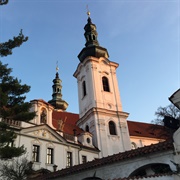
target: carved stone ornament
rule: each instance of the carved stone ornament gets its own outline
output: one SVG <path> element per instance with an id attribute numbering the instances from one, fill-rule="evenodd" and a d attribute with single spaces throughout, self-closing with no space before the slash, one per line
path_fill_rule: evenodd
<path id="1" fill-rule="evenodd" d="M 45 137 L 46 137 L 47 133 L 47 131 L 45 130 L 41 130 L 42 136 Z"/>
<path id="2" fill-rule="evenodd" d="M 34 130 L 34 135 L 39 136 L 39 130 L 35 131 Z"/>

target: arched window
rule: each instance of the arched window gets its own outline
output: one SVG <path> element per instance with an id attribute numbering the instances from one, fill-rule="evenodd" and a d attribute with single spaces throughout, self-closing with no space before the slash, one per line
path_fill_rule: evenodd
<path id="1" fill-rule="evenodd" d="M 132 142 L 131 143 L 131 149 L 136 149 L 137 147 L 136 143 Z"/>
<path id="2" fill-rule="evenodd" d="M 56 87 L 54 87 L 54 91 L 56 94 Z"/>
<path id="3" fill-rule="evenodd" d="M 43 109 L 40 116 L 41 116 L 40 119 L 40 123 L 46 123 L 47 121 L 47 116 L 46 111 L 47 110 Z"/>
<path id="4" fill-rule="evenodd" d="M 112 121 L 110 121 L 109 124 L 109 131 L 110 135 L 116 135 L 116 127 L 114 122 Z"/>
<path id="5" fill-rule="evenodd" d="M 89 127 L 90 126 L 86 125 L 86 132 L 89 132 Z"/>
<path id="6" fill-rule="evenodd" d="M 103 90 L 109 92 L 110 92 L 109 85 L 108 78 L 104 76 L 105 77 L 102 77 Z"/>
<path id="7" fill-rule="evenodd" d="M 86 96 L 87 92 L 86 94 L 86 85 L 85 81 L 83 81 L 82 86 L 83 93 L 83 97 Z"/>
<path id="8" fill-rule="evenodd" d="M 91 35 L 89 35 L 89 39 L 91 42 L 92 38 Z"/>

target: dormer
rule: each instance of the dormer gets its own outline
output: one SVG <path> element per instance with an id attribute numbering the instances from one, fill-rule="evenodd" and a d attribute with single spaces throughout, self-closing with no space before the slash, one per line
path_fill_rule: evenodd
<path id="1" fill-rule="evenodd" d="M 92 143 L 92 134 L 88 132 L 84 132 L 82 133 L 78 136 L 78 140 L 81 144 L 82 142 L 82 145 L 90 147 L 94 147 Z"/>

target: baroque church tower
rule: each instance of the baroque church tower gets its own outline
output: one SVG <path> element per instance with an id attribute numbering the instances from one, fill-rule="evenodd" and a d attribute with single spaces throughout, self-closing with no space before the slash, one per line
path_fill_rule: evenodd
<path id="1" fill-rule="evenodd" d="M 49 105 L 50 104 L 56 109 L 64 111 L 67 109 L 68 105 L 68 103 L 62 99 L 62 92 L 61 94 L 62 87 L 61 82 L 62 84 L 61 78 L 60 80 L 58 71 L 59 69 L 57 65 L 56 70 L 56 75 L 54 81 L 53 79 L 52 91 L 53 89 L 52 100 L 48 101 Z"/>
<path id="2" fill-rule="evenodd" d="M 84 35 L 86 40 L 85 47 L 81 51 L 78 56 L 80 61 L 76 70 L 73 76 L 77 79 L 78 87 L 79 109 L 79 114 L 80 118 L 77 123 L 78 126 L 84 130 L 91 133 L 93 136 L 92 140 L 94 145 L 100 150 L 100 157 L 104 157 L 110 155 L 120 152 L 123 152 L 131 149 L 129 133 L 128 129 L 127 122 L 128 113 L 123 112 L 120 97 L 117 78 L 116 74 L 116 70 L 118 67 L 118 63 L 110 61 L 108 52 L 106 48 L 100 46 L 97 38 L 98 34 L 96 30 L 96 25 L 92 23 L 90 16 L 90 12 L 87 12 L 88 16 L 87 23 L 84 28 L 85 32 Z"/>

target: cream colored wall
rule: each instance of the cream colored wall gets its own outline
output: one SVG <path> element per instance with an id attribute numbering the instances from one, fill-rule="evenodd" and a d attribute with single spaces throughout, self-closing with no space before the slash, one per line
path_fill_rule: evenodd
<path id="1" fill-rule="evenodd" d="M 91 57 L 87 57 L 83 62 L 79 64 L 77 69 L 74 75 L 78 81 L 79 108 L 80 115 L 80 119 L 77 124 L 81 128 L 85 130 L 86 125 L 89 124 L 89 130 L 93 135 L 93 144 L 100 149 L 100 157 L 103 157 L 131 149 L 128 127 L 127 129 L 127 121 L 128 113 L 122 112 L 122 107 L 116 74 L 116 69 L 118 66 L 118 64 L 110 61 L 103 57 L 99 58 Z M 108 124 L 111 119 L 116 125 L 116 129 L 117 135 L 113 136 L 109 134 L 109 124 Z M 102 78 L 104 76 L 108 78 L 110 92 L 104 91 L 103 89 Z M 82 86 L 83 81 L 87 82 L 86 83 L 86 87 L 87 95 L 83 97 Z"/>
<path id="2" fill-rule="evenodd" d="M 115 179 L 129 177 L 129 175 L 137 169 L 138 169 L 144 166 L 145 167 L 146 165 L 160 163 L 165 164 L 169 164 L 171 168 L 173 166 L 171 162 L 173 159 L 173 151 L 169 151 L 167 152 L 162 153 L 160 152 L 155 154 L 147 155 L 143 157 L 138 157 L 122 161 L 115 163 L 111 163 L 101 166 L 93 168 L 90 168 L 86 170 L 84 170 L 79 173 L 78 172 L 71 174 L 68 176 L 58 177 L 53 180 L 60 180 L 58 179 L 65 180 L 82 180 L 85 178 L 89 177 L 93 177 L 94 174 L 98 177 L 104 180 Z M 152 175 L 152 178 L 144 178 L 144 180 L 146 179 L 149 180 L 173 180 L 175 179 L 173 175 L 165 175 L 167 176 L 162 176 L 159 178 L 155 176 L 154 178 Z M 174 170 L 176 169 L 171 169 Z"/>
<path id="3" fill-rule="evenodd" d="M 136 148 L 146 146 L 153 144 L 154 144 L 164 141 L 163 139 L 150 138 L 146 137 L 131 136 L 130 135 L 130 139 L 131 143 L 134 143 L 136 147 Z"/>
<path id="4" fill-rule="evenodd" d="M 122 111 L 122 107 L 118 85 L 116 74 L 116 69 L 118 65 L 117 63 L 113 63 L 104 58 L 87 57 L 84 61 L 83 63 L 79 64 L 79 65 L 75 73 L 75 78 L 76 76 L 78 84 L 78 88 L 79 106 L 80 118 L 84 116 L 88 109 L 92 108 L 93 107 L 97 107 L 107 109 Z M 103 76 L 107 77 L 109 81 L 110 91 L 111 92 L 107 92 L 103 91 L 102 82 L 102 78 Z M 87 94 L 84 98 L 82 95 L 82 84 L 84 80 L 86 82 L 86 86 Z"/>
<path id="5" fill-rule="evenodd" d="M 32 161 L 32 151 L 33 145 L 39 145 L 40 147 L 40 162 L 34 162 L 33 167 L 36 171 L 37 170 L 41 168 L 45 168 L 51 171 L 53 171 L 53 166 L 55 163 L 58 167 L 56 168 L 59 169 L 66 168 L 66 161 L 67 151 L 73 152 L 72 153 L 72 158 L 73 165 L 76 165 L 82 162 L 81 156 L 84 155 L 88 156 L 87 157 L 87 160 L 90 161 L 94 160 L 94 158 L 98 158 L 98 152 L 90 151 L 88 148 L 87 151 L 84 147 L 83 149 L 78 146 L 75 146 L 71 144 L 67 143 L 58 142 L 54 142 L 46 140 L 41 139 L 37 137 L 28 136 L 24 134 L 21 134 L 20 136 L 19 134 L 15 142 L 15 145 L 18 146 L 24 145 L 24 146 L 27 150 L 27 156 L 29 161 Z M 46 161 L 46 151 L 48 147 L 53 148 L 54 150 L 54 163 L 52 164 L 47 164 Z"/>

